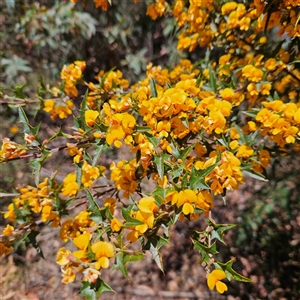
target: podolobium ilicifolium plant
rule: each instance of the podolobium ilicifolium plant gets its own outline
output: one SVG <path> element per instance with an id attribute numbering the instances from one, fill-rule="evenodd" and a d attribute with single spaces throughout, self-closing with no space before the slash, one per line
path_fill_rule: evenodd
<path id="1" fill-rule="evenodd" d="M 31 126 L 25 110 L 30 108 L 31 99 L 25 99 L 20 106 L 21 89 L 15 89 L 16 96 L 1 95 L 18 108 L 20 121 L 24 129 L 24 144 L 18 144 L 4 137 L 0 154 L 3 164 L 18 159 L 28 159 L 35 175 L 32 185 L 21 187 L 3 215 L 9 223 L 2 232 L 0 248 L 1 255 L 8 255 L 22 238 L 42 252 L 35 239 L 41 224 L 60 228 L 61 241 L 74 243 L 75 252 L 63 247 L 59 249 L 55 260 L 61 267 L 63 284 L 79 280 L 83 283 L 81 293 L 90 299 L 112 288 L 100 278 L 103 269 L 118 269 L 127 277 L 126 264 L 143 258 L 146 251 L 150 251 L 159 268 L 164 270 L 159 248 L 169 243 L 171 226 L 184 220 L 193 222 L 199 218 L 207 219 L 207 227 L 190 233 L 194 249 L 198 250 L 207 274 L 207 286 L 221 293 L 227 292 L 226 280 L 251 281 L 233 270 L 233 260 L 222 262 L 216 260 L 217 241 L 224 244 L 223 233 L 235 225 L 229 224 L 216 224 L 212 219 L 215 195 L 221 195 L 225 201 L 226 192 L 238 189 L 248 175 L 265 181 L 266 168 L 274 158 L 300 150 L 300 74 L 299 70 L 300 2 L 291 0 L 234 2 L 205 0 L 175 1 L 151 0 L 145 13 L 154 20 L 166 16 L 174 18 L 178 32 L 178 49 L 189 53 L 202 46 L 207 49 L 206 58 L 194 62 L 183 58 L 178 65 L 168 68 L 150 63 L 143 78 L 131 84 L 118 69 L 100 71 L 93 82 L 86 81 L 83 75 L 86 65 L 86 61 L 76 61 L 62 68 L 58 85 L 51 87 L 42 84 L 39 88 L 40 113 L 48 113 L 51 119 L 66 119 L 73 124 L 72 131 L 62 128 L 42 141 L 39 136 L 40 125 Z M 52 176 L 40 179 L 40 172 L 44 163 L 51 160 L 55 153 L 60 151 L 69 153 L 72 169 L 61 181 L 55 179 L 61 171 L 54 172 Z M 98 163 L 103 151 L 109 148 L 126 151 L 131 159 L 113 161 L 108 168 Z M 106 11 L 112 3 L 108 0 L 94 0 L 96 7 Z M 214 60 L 210 60 L 209 52 L 216 47 L 221 48 L 224 54 Z M 101 178 L 106 177 L 110 184 L 99 185 Z M 84 95 L 79 94 L 78 85 L 86 87 Z M 77 215 L 70 214 L 75 207 L 81 209 Z M 76 107 L 74 100 L 80 98 L 80 106 Z M 145 183 L 152 181 L 153 190 Z M 50 147 L 57 140 L 58 147 Z"/>

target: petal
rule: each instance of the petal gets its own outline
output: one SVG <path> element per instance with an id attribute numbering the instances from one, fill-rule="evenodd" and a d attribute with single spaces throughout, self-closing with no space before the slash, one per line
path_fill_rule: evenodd
<path id="1" fill-rule="evenodd" d="M 109 259 L 106 257 L 102 257 L 97 261 L 99 262 L 101 267 L 104 268 L 108 268 L 109 266 Z"/>
<path id="2" fill-rule="evenodd" d="M 194 212 L 194 210 L 193 206 L 189 203 L 185 203 L 183 206 L 182 212 L 186 215 L 187 215 Z"/>
<path id="3" fill-rule="evenodd" d="M 224 271 L 222 270 L 213 270 L 211 273 L 218 281 L 226 278 L 226 275 Z"/>
<path id="4" fill-rule="evenodd" d="M 77 237 L 75 237 L 73 241 L 74 245 L 78 247 L 79 249 L 86 250 L 87 247 L 90 239 L 90 235 L 88 233 L 84 233 L 82 234 Z"/>
<path id="5" fill-rule="evenodd" d="M 213 290 L 216 284 L 216 279 L 214 275 L 212 274 L 214 273 L 210 273 L 207 278 L 207 284 L 210 289 Z"/>
<path id="6" fill-rule="evenodd" d="M 221 294 L 225 293 L 223 292 L 228 290 L 228 289 L 227 285 L 224 283 L 220 281 L 219 280 L 216 284 L 216 288 L 219 293 Z"/>

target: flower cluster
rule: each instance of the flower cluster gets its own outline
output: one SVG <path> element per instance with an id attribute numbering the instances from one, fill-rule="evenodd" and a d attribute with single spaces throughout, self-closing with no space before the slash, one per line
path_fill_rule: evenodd
<path id="1" fill-rule="evenodd" d="M 185 215 L 191 215 L 193 219 L 196 219 L 195 214 L 196 216 L 196 209 L 200 209 L 200 212 L 209 211 L 211 208 L 213 200 L 212 196 L 208 190 L 204 190 L 199 192 L 195 190 L 186 189 L 179 192 L 175 191 L 170 192 L 166 197 L 165 202 L 170 203 L 177 206 L 177 207 L 182 209 L 182 213 Z"/>
<path id="2" fill-rule="evenodd" d="M 144 197 L 139 200 L 138 206 L 137 204 L 138 210 L 132 210 L 131 213 L 131 217 L 141 222 L 141 224 L 139 225 L 126 227 L 124 228 L 131 229 L 131 232 L 127 234 L 126 239 L 130 241 L 130 242 L 134 242 L 138 240 L 139 236 L 143 234 L 148 230 L 154 228 L 155 214 L 157 212 L 158 208 L 156 201 L 153 197 Z"/>
<path id="3" fill-rule="evenodd" d="M 97 178 L 101 175 L 103 175 L 106 169 L 104 166 L 91 166 L 88 162 L 84 160 L 83 162 L 82 169 L 82 174 L 80 182 L 84 187 L 90 187 Z M 68 196 L 71 197 L 76 195 L 80 188 L 80 186 L 76 177 L 76 173 L 70 173 L 63 179 L 62 195 L 66 197 Z"/>
<path id="4" fill-rule="evenodd" d="M 60 119 L 64 119 L 66 118 L 70 115 L 72 114 L 72 110 L 74 107 L 74 103 L 69 99 L 65 101 L 59 101 L 51 99 L 48 99 L 44 101 L 44 106 L 43 110 L 49 113 L 50 113 L 50 118 L 52 119 L 56 119 L 58 116 Z"/>
<path id="5" fill-rule="evenodd" d="M 76 87 L 76 84 L 78 81 L 82 76 L 82 72 L 85 68 L 87 64 L 83 61 L 75 61 L 74 63 L 67 66 L 65 65 L 62 70 L 61 73 L 61 78 L 64 82 L 64 89 L 65 93 L 71 97 L 75 97 L 78 95 L 78 91 Z"/>
<path id="6" fill-rule="evenodd" d="M 13 159 L 19 157 L 21 157 L 27 153 L 26 147 L 20 144 L 18 144 L 12 141 L 8 138 L 4 138 L 3 141 L 0 152 L 0 161 L 2 160 L 6 160 Z"/>
<path id="7" fill-rule="evenodd" d="M 72 252 L 64 248 L 60 248 L 57 254 L 56 261 L 60 266 L 63 274 L 63 278 L 62 283 L 66 284 L 74 281 L 78 274 L 83 275 L 82 281 L 86 281 L 91 283 L 95 283 L 101 274 L 99 270 L 102 268 L 109 268 L 109 259 L 114 257 L 114 249 L 112 244 L 108 242 L 102 241 L 97 241 L 93 243 L 90 242 L 91 234 L 86 232 L 74 238 L 73 243 L 80 249 L 74 252 Z"/>
<path id="8" fill-rule="evenodd" d="M 214 260 L 215 246 L 214 239 L 224 243 L 222 233 L 232 225 L 215 224 L 211 218 L 215 194 L 225 197 L 228 190 L 236 190 L 243 182 L 246 174 L 255 178 L 265 179 L 264 175 L 273 157 L 282 152 L 298 151 L 300 146 L 300 104 L 299 100 L 300 78 L 298 65 L 300 54 L 296 49 L 299 33 L 299 3 L 295 1 L 276 1 L 270 6 L 261 0 L 249 1 L 245 4 L 232 1 L 221 4 L 217 1 L 188 1 L 176 0 L 172 5 L 164 0 L 154 0 L 148 5 L 147 14 L 154 20 L 166 13 L 172 13 L 179 27 L 178 49 L 192 51 L 198 46 L 212 48 L 221 44 L 221 54 L 210 61 L 209 55 L 195 64 L 186 59 L 181 60 L 174 66 L 168 69 L 148 63 L 145 77 L 130 86 L 120 70 L 100 71 L 95 78 L 97 82 L 86 82 L 83 77 L 86 62 L 78 61 L 64 67 L 61 73 L 62 85 L 49 91 L 55 97 L 43 101 L 43 109 L 50 114 L 51 119 L 69 117 L 74 111 L 73 98 L 78 96 L 77 84 L 85 85 L 86 93 L 81 99 L 79 114 L 74 118 L 73 135 L 69 134 L 69 123 L 58 132 L 35 148 L 30 148 L 38 133 L 39 127 L 33 127 L 27 122 L 25 112 L 20 108 L 25 134 L 25 147 L 5 138 L 0 153 L 1 160 L 18 159 L 25 155 L 28 149 L 39 151 L 33 155 L 33 166 L 37 174 L 45 160 L 50 160 L 52 151 L 48 143 L 59 137 L 66 142 L 55 151 L 65 150 L 70 157 L 74 168 L 64 175 L 61 185 L 56 184 L 55 177 L 39 183 L 36 175 L 36 187 L 28 186 L 20 189 L 20 195 L 14 198 L 4 217 L 15 225 L 8 225 L 3 232 L 3 240 L 0 244 L 0 253 L 5 254 L 12 250 L 9 238 L 17 236 L 16 232 L 40 218 L 40 222 L 48 222 L 55 227 L 60 227 L 60 237 L 65 242 L 71 241 L 77 250 L 73 252 L 62 247 L 57 254 L 57 262 L 61 267 L 64 283 L 73 282 L 77 276 L 86 282 L 106 290 L 110 288 L 101 280 L 101 270 L 108 268 L 114 258 L 114 267 L 127 276 L 126 263 L 140 259 L 148 249 L 161 269 L 159 249 L 169 241 L 169 228 L 178 221 L 193 221 L 201 217 L 208 217 L 208 227 L 202 232 L 192 231 L 194 248 L 199 250 L 208 275 L 207 282 L 210 289 L 216 288 L 219 293 L 225 292 L 228 286 L 220 280 L 226 279 L 248 280 L 232 270 L 232 263 L 222 264 Z M 97 164 L 103 152 L 108 150 L 109 179 L 102 185 L 93 184 L 107 171 L 105 167 Z M 284 44 L 274 40 L 276 47 L 266 42 L 273 37 L 265 33 L 276 28 L 282 37 L 291 37 Z M 81 207 L 81 211 L 72 218 L 62 219 L 75 207 Z M 106 10 L 110 1 L 95 0 L 96 6 Z M 122 152 L 122 160 L 110 162 L 116 149 Z M 139 247 L 131 248 L 132 243 L 139 243 Z M 141 253 L 132 249 L 141 248 Z"/>
<path id="9" fill-rule="evenodd" d="M 117 163 L 113 162 L 110 167 L 111 173 L 111 180 L 113 180 L 117 190 L 123 190 L 124 192 L 124 197 L 128 198 L 130 194 L 134 193 L 137 189 L 138 188 L 138 184 L 136 174 L 137 165 L 135 160 L 130 161 L 130 162 L 123 160 Z"/>
<path id="10" fill-rule="evenodd" d="M 276 100 L 271 102 L 264 102 L 262 103 L 264 107 L 263 109 L 259 111 L 255 119 L 255 120 L 261 124 L 260 129 L 262 135 L 269 135 L 270 140 L 282 147 L 286 144 L 292 144 L 296 142 L 297 136 L 300 137 L 299 127 L 300 123 L 300 106 L 298 106 L 294 103 L 284 103 L 280 100 Z"/>
<path id="11" fill-rule="evenodd" d="M 14 198 L 12 202 L 8 207 L 8 211 L 4 215 L 4 217 L 12 222 L 16 223 L 24 217 L 33 220 L 35 214 L 40 214 L 41 221 L 44 222 L 50 221 L 53 227 L 57 227 L 60 221 L 60 217 L 56 210 L 55 205 L 54 197 L 53 195 L 54 187 L 50 187 L 50 182 L 48 178 L 45 178 L 43 182 L 39 183 L 37 188 L 30 186 L 24 187 L 19 189 L 20 195 Z"/>
<path id="12" fill-rule="evenodd" d="M 158 0 L 153 3 L 150 4 L 147 9 L 146 15 L 148 15 L 154 20 L 155 20 L 163 15 L 165 11 L 167 6 L 167 2 L 164 0 Z"/>

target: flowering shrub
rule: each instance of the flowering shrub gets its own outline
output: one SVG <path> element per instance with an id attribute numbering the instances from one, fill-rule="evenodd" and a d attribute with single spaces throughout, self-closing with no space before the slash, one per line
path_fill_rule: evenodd
<path id="1" fill-rule="evenodd" d="M 167 69 L 149 64 L 144 78 L 130 85 L 120 70 L 100 71 L 93 82 L 87 82 L 82 74 L 87 64 L 80 60 L 62 68 L 60 85 L 51 88 L 44 86 L 40 95 L 41 110 L 49 114 L 51 119 L 73 118 L 74 124 L 71 131 L 63 127 L 43 142 L 39 136 L 40 126 L 30 126 L 24 109 L 19 105 L 19 117 L 24 129 L 24 144 L 18 144 L 5 137 L 0 154 L 2 162 L 30 157 L 36 186 L 21 187 L 3 216 L 11 223 L 3 230 L 0 252 L 5 255 L 12 251 L 15 243 L 26 235 L 30 242 L 41 251 L 35 239 L 38 224 L 43 223 L 60 228 L 60 236 L 63 242 L 71 241 L 77 250 L 72 252 L 63 247 L 57 252 L 57 262 L 61 267 L 64 283 L 72 282 L 77 278 L 83 281 L 81 293 L 89 297 L 112 289 L 101 278 L 101 271 L 110 267 L 119 270 L 127 277 L 126 264 L 143 258 L 145 251 L 150 251 L 159 268 L 163 270 L 159 249 L 169 242 L 169 229 L 177 222 L 185 220 L 192 222 L 200 218 L 207 218 L 207 229 L 191 232 L 193 247 L 200 252 L 202 262 L 207 272 L 207 286 L 223 294 L 228 288 L 221 280 L 251 281 L 233 270 L 233 260 L 223 263 L 216 260 L 217 241 L 224 244 L 223 233 L 235 225 L 229 224 L 216 224 L 212 218 L 215 195 L 221 195 L 225 201 L 227 191 L 236 190 L 244 181 L 245 176 L 265 180 L 266 169 L 274 157 L 300 150 L 300 110 L 299 93 L 300 87 L 299 56 L 299 18 L 300 4 L 296 1 L 247 1 L 243 3 L 220 1 L 186 1 L 178 0 L 171 4 L 163 0 L 151 2 L 146 13 L 154 20 L 166 14 L 173 14 L 179 30 L 178 49 L 192 52 L 198 47 L 207 47 L 207 56 L 194 64 L 185 58 L 177 65 Z M 73 162 L 73 169 L 60 183 L 56 178 L 59 172 L 40 181 L 40 171 L 45 161 L 51 160 L 52 153 L 65 150 Z M 112 162 L 108 170 L 97 162 L 103 151 L 108 148 L 125 149 L 131 153 L 131 159 Z M 65 219 L 77 199 L 84 199 L 81 211 L 72 218 Z M 220 46 L 226 54 L 214 61 L 209 60 L 209 49 Z M 95 1 L 96 6 L 107 10 L 111 1 Z M 107 185 L 95 184 L 105 177 L 109 177 L 111 183 Z M 86 88 L 83 96 L 78 93 L 78 84 Z M 152 190 L 144 189 L 148 182 L 155 183 Z M 140 251 L 132 250 L 132 243 L 140 244 Z M 53 148 L 50 143 L 56 140 L 61 146 Z M 75 98 L 81 98 L 80 107 L 76 107 Z M 13 98 L 7 96 L 11 105 L 16 104 Z M 275 31 L 278 38 L 271 36 Z"/>

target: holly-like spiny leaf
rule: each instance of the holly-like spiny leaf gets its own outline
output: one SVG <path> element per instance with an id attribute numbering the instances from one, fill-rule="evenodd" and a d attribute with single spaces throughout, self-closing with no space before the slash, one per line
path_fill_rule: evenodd
<path id="1" fill-rule="evenodd" d="M 143 222 L 131 217 L 130 214 L 130 213 L 132 206 L 130 206 L 125 209 L 124 207 L 121 207 L 122 212 L 122 216 L 123 216 L 126 222 L 125 221 L 124 226 L 129 226 L 127 227 L 141 225 L 145 224 Z"/>
<path id="2" fill-rule="evenodd" d="M 155 80 L 151 77 L 150 79 L 150 83 L 151 97 L 157 97 L 158 93 L 157 94 L 156 84 Z"/>
<path id="3" fill-rule="evenodd" d="M 117 256 L 115 265 L 113 266 L 113 270 L 115 269 L 120 270 L 125 277 L 128 278 L 128 274 L 126 264 L 132 262 L 140 260 L 144 258 L 145 254 L 138 252 L 131 254 L 126 253 L 124 252 L 120 252 Z"/>
<path id="4" fill-rule="evenodd" d="M 192 239 L 193 245 L 194 243 L 194 248 L 198 250 L 202 257 L 201 258 L 200 263 L 205 262 L 208 264 L 209 264 L 211 256 L 212 256 L 219 253 L 218 252 L 216 249 L 216 245 L 215 241 L 211 246 L 208 246 L 194 239 Z"/>
<path id="5" fill-rule="evenodd" d="M 226 274 L 227 279 L 230 280 L 235 279 L 233 280 L 244 282 L 251 282 L 251 279 L 248 278 L 238 273 L 234 270 L 232 269 L 232 265 L 234 261 L 234 258 L 226 263 L 223 263 L 216 261 L 214 264 L 216 268 L 216 269 L 220 269 L 224 271 Z"/>
<path id="6" fill-rule="evenodd" d="M 86 281 L 83 282 L 83 285 L 80 290 L 80 294 L 86 297 L 87 300 L 98 300 L 100 294 L 104 292 L 114 292 L 112 291 L 114 290 L 101 279 L 99 277 L 95 283 L 91 283 Z"/>
<path id="7" fill-rule="evenodd" d="M 162 272 L 164 272 L 163 262 L 162 259 L 161 255 L 159 251 L 162 246 L 168 244 L 170 240 L 159 235 L 154 235 L 149 237 L 147 243 L 143 246 L 143 250 L 148 250 L 150 251 L 155 262 Z"/>
<path id="8" fill-rule="evenodd" d="M 208 220 L 207 223 L 215 229 L 211 232 L 211 239 L 216 239 L 220 241 L 221 242 L 226 245 L 226 244 L 223 238 L 223 234 L 225 231 L 230 229 L 237 225 L 233 224 L 216 224 L 214 223 L 210 220 Z"/>

